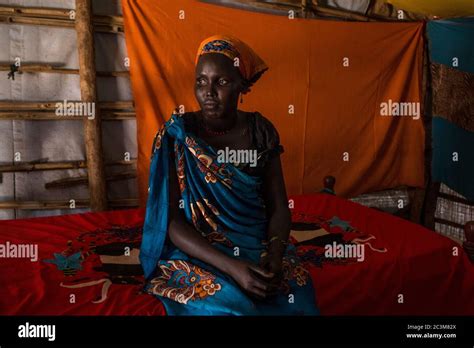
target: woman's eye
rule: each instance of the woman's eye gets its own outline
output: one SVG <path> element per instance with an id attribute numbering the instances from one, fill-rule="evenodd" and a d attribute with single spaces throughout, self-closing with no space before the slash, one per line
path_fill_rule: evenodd
<path id="1" fill-rule="evenodd" d="M 205 80 L 201 78 L 202 79 L 198 79 L 196 82 L 197 84 L 198 85 L 200 86 L 205 85 Z"/>
<path id="2" fill-rule="evenodd" d="M 219 82 L 220 85 L 224 85 L 228 84 L 228 81 L 224 79 L 220 79 Z"/>

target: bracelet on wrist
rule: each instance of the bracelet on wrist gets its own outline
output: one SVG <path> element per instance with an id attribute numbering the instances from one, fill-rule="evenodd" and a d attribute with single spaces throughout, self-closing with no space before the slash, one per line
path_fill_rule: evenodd
<path id="1" fill-rule="evenodd" d="M 268 246 L 276 242 L 278 242 L 285 246 L 289 245 L 287 240 L 284 240 L 278 236 L 274 236 L 267 240 L 263 241 L 262 245 L 266 245 Z"/>

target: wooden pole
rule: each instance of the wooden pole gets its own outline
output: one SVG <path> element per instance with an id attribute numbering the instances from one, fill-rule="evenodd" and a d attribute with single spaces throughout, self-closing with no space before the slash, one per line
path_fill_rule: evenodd
<path id="1" fill-rule="evenodd" d="M 83 185 L 88 185 L 88 180 L 87 176 L 78 176 L 76 177 L 69 177 L 61 179 L 56 180 L 45 184 L 45 189 L 68 188 Z M 110 182 L 117 181 L 127 180 L 136 178 L 136 170 L 127 172 L 109 175 L 106 177 L 106 181 Z"/>
<path id="2" fill-rule="evenodd" d="M 301 3 L 301 7 L 303 12 L 303 16 L 304 18 L 308 18 L 308 13 L 312 11 L 311 4 L 311 0 L 302 0 Z"/>
<path id="3" fill-rule="evenodd" d="M 69 9 L 34 7 L 12 6 L 8 6 L 0 5 L 0 15 L 7 15 L 21 17 L 27 17 L 49 19 L 62 19 L 71 21 L 72 26 L 74 26 L 73 20 L 71 16 L 71 10 Z M 93 20 L 94 24 L 98 24 L 115 25 L 123 26 L 123 16 L 105 15 L 94 15 Z"/>
<path id="4" fill-rule="evenodd" d="M 422 224 L 429 229 L 435 230 L 435 217 L 437 206 L 438 196 L 441 187 L 441 183 L 432 181 L 431 171 L 433 150 L 432 147 L 432 127 L 433 105 L 433 94 L 432 83 L 431 64 L 427 34 L 425 29 L 424 34 L 424 41 L 425 45 L 424 50 L 424 59 L 425 65 L 424 67 L 423 92 L 424 97 L 422 111 L 425 132 L 425 188 L 426 192 L 422 210 Z"/>
<path id="5" fill-rule="evenodd" d="M 6 6 L 0 5 L 0 23 L 21 24 L 54 26 L 59 27 L 74 28 L 75 24 L 74 18 L 71 13 L 75 12 L 69 9 L 12 6 Z M 124 32 L 123 23 L 123 17 L 119 16 L 98 15 L 93 17 L 93 22 L 95 31 L 119 34 Z"/>
<path id="6" fill-rule="evenodd" d="M 421 110 L 422 120 L 424 124 L 425 132 L 425 142 L 424 165 L 424 178 L 425 184 L 423 188 L 414 188 L 411 193 L 410 202 L 410 219 L 411 221 L 422 225 L 424 221 L 424 213 L 423 211 L 427 194 L 427 190 L 431 177 L 431 134 L 429 130 L 431 123 L 431 104 L 430 106 L 431 95 L 429 87 L 431 79 L 430 78 L 430 67 L 429 50 L 427 38 L 425 36 L 423 42 L 424 44 L 423 51 L 421 91 L 422 91 L 420 103 L 421 105 Z"/>
<path id="7" fill-rule="evenodd" d="M 23 63 L 18 69 L 16 73 L 46 73 L 65 74 L 69 74 L 78 75 L 80 70 L 76 69 L 71 69 L 63 68 L 49 64 L 41 63 Z M 129 77 L 129 71 L 96 71 L 97 76 L 106 77 Z M 10 71 L 10 63 L 0 63 L 0 71 Z"/>
<path id="8" fill-rule="evenodd" d="M 63 200 L 43 201 L 0 201 L 0 209 L 10 209 L 33 210 L 46 210 L 67 209 L 71 209 L 88 208 L 90 204 L 89 200 L 78 199 L 74 201 L 74 208 L 71 208 L 71 202 Z M 115 199 L 109 201 L 112 208 L 129 208 L 138 207 L 138 199 Z"/>
<path id="9" fill-rule="evenodd" d="M 76 26 L 79 63 L 81 98 L 83 102 L 97 103 L 95 56 L 94 43 L 92 20 L 92 13 L 91 0 L 76 0 L 76 19 L 75 26 Z M 102 211 L 107 210 L 107 198 L 105 174 L 102 145 L 102 135 L 100 109 L 96 107 L 96 114 L 94 119 L 88 119 L 84 120 L 84 131 L 88 169 L 90 199 L 90 203 L 92 211 Z"/>
<path id="10" fill-rule="evenodd" d="M 58 116 L 56 113 L 57 103 L 63 104 L 65 101 L 51 102 L 22 102 L 0 101 L 0 120 L 56 120 L 60 121 L 65 120 L 70 120 L 83 121 L 83 119 L 89 117 L 89 115 L 64 115 Z M 112 121 L 132 119 L 136 117 L 134 109 L 133 102 L 127 101 L 120 101 L 116 102 L 104 102 L 96 103 L 101 111 L 101 119 L 104 121 Z M 67 103 L 75 104 L 78 101 L 67 101 Z M 67 109 L 67 105 L 63 107 Z"/>
<path id="11" fill-rule="evenodd" d="M 7 101 L 0 101 L 0 111 L 7 111 L 30 110 L 37 111 L 44 110 L 48 110 L 55 111 L 57 103 L 63 103 L 63 101 L 56 101 L 41 102 Z M 99 102 L 98 105 L 101 110 L 114 110 L 133 109 L 134 105 L 132 101 L 108 101 L 103 102 Z M 68 102 L 76 102 L 78 101 L 72 100 L 68 100 Z"/>
<path id="12" fill-rule="evenodd" d="M 39 121 L 44 120 L 54 120 L 58 121 L 69 120 L 82 121 L 82 117 L 88 117 L 87 115 L 83 116 L 58 116 L 53 112 L 48 112 L 20 111 L 13 112 L 9 111 L 8 112 L 0 111 L 0 120 L 35 120 Z M 107 121 L 127 120 L 134 119 L 136 116 L 134 112 L 120 111 L 102 111 L 102 120 Z"/>
<path id="13" fill-rule="evenodd" d="M 14 164 L 0 164 L 0 173 L 15 172 L 27 172 L 40 171 L 57 170 L 80 169 L 87 168 L 87 163 L 84 161 L 72 161 L 52 162 L 48 162 L 35 161 L 31 162 L 21 162 Z M 127 161 L 124 160 L 108 162 L 105 163 L 106 166 L 127 166 L 136 165 L 136 158 L 133 158 Z"/>
<path id="14" fill-rule="evenodd" d="M 316 15 L 323 16 L 331 16 L 344 19 L 358 21 L 372 21 L 375 19 L 372 19 L 366 16 L 353 12 L 346 10 L 342 10 L 334 8 L 331 8 L 319 6 L 316 6 L 312 8 L 316 14 Z"/>

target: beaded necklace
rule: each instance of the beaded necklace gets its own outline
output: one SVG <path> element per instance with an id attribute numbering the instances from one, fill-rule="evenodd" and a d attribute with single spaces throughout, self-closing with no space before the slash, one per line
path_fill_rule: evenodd
<path id="1" fill-rule="evenodd" d="M 234 123 L 227 129 L 220 131 L 218 131 L 214 130 L 207 125 L 206 124 L 203 119 L 203 117 L 204 116 L 200 115 L 199 120 L 199 122 L 204 130 L 205 130 L 207 134 L 215 136 L 221 136 L 229 133 L 236 125 L 238 121 L 238 117 L 236 117 Z"/>

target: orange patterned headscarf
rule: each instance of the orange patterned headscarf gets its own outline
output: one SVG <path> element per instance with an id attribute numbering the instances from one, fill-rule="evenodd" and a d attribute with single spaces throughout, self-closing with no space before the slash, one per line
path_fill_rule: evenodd
<path id="1" fill-rule="evenodd" d="M 249 83 L 249 87 L 258 80 L 265 71 L 269 69 L 265 63 L 247 44 L 240 40 L 229 35 L 214 35 L 203 40 L 199 46 L 195 61 L 195 65 L 197 65 L 200 56 L 209 53 L 218 53 L 223 54 L 230 58 L 233 62 L 235 58 L 238 58 L 238 68 L 243 78 Z"/>

